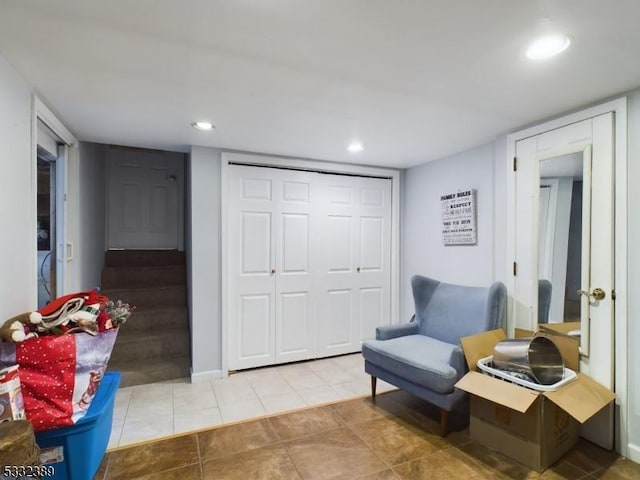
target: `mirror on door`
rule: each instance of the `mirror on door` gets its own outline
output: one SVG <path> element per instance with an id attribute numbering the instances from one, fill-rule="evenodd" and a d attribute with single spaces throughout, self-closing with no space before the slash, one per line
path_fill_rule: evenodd
<path id="1" fill-rule="evenodd" d="M 583 151 L 567 155 L 544 159 L 539 162 L 539 210 L 538 233 L 538 323 L 562 324 L 563 332 L 579 338 L 581 333 L 581 298 L 578 292 L 583 284 L 583 201 L 583 172 L 584 168 Z"/>

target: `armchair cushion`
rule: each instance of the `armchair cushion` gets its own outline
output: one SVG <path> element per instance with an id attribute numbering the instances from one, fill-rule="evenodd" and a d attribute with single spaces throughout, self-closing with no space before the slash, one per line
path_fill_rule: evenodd
<path id="1" fill-rule="evenodd" d="M 419 385 L 428 385 L 433 390 L 439 393 L 449 393 L 453 391 L 453 387 L 465 370 L 459 372 L 450 364 L 450 360 L 459 358 L 455 350 L 460 350 L 458 346 L 419 334 L 415 334 L 384 340 L 371 340 L 364 343 L 362 352 L 365 359 L 373 364 L 383 366 L 388 371 Z"/>

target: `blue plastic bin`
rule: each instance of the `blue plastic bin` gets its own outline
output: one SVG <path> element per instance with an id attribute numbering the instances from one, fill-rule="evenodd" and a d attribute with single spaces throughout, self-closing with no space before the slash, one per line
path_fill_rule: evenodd
<path id="1" fill-rule="evenodd" d="M 50 478 L 58 480 L 89 480 L 94 478 L 106 451 L 111 433 L 115 397 L 120 381 L 120 372 L 106 372 L 102 380 L 95 396 L 85 416 L 72 426 L 36 433 L 36 442 L 41 449 L 56 448 L 58 453 L 62 453 L 62 458 L 59 462 L 47 464 L 55 467 L 55 474 Z"/>

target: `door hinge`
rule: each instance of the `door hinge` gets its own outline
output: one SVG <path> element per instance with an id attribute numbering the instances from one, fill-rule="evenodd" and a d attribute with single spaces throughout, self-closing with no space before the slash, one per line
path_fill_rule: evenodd
<path id="1" fill-rule="evenodd" d="M 612 300 L 614 300 L 615 302 L 616 298 L 616 293 L 615 289 L 613 289 L 611 295 Z"/>
<path id="2" fill-rule="evenodd" d="M 517 274 L 517 262 L 514 261 L 513 264 L 513 276 L 516 276 Z"/>
<path id="3" fill-rule="evenodd" d="M 513 171 L 516 172 L 517 170 L 517 157 L 514 156 L 513 159 Z"/>

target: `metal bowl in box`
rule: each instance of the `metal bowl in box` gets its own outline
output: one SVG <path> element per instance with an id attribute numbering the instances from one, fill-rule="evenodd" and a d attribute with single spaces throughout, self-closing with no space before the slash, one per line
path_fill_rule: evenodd
<path id="1" fill-rule="evenodd" d="M 551 385 L 563 379 L 564 371 L 564 363 L 560 352 L 553 342 L 545 337 L 535 337 L 531 338 L 509 339 L 498 342 L 494 347 L 493 364 L 495 368 L 507 371 L 517 372 L 527 375 L 537 382 L 543 385 Z"/>

